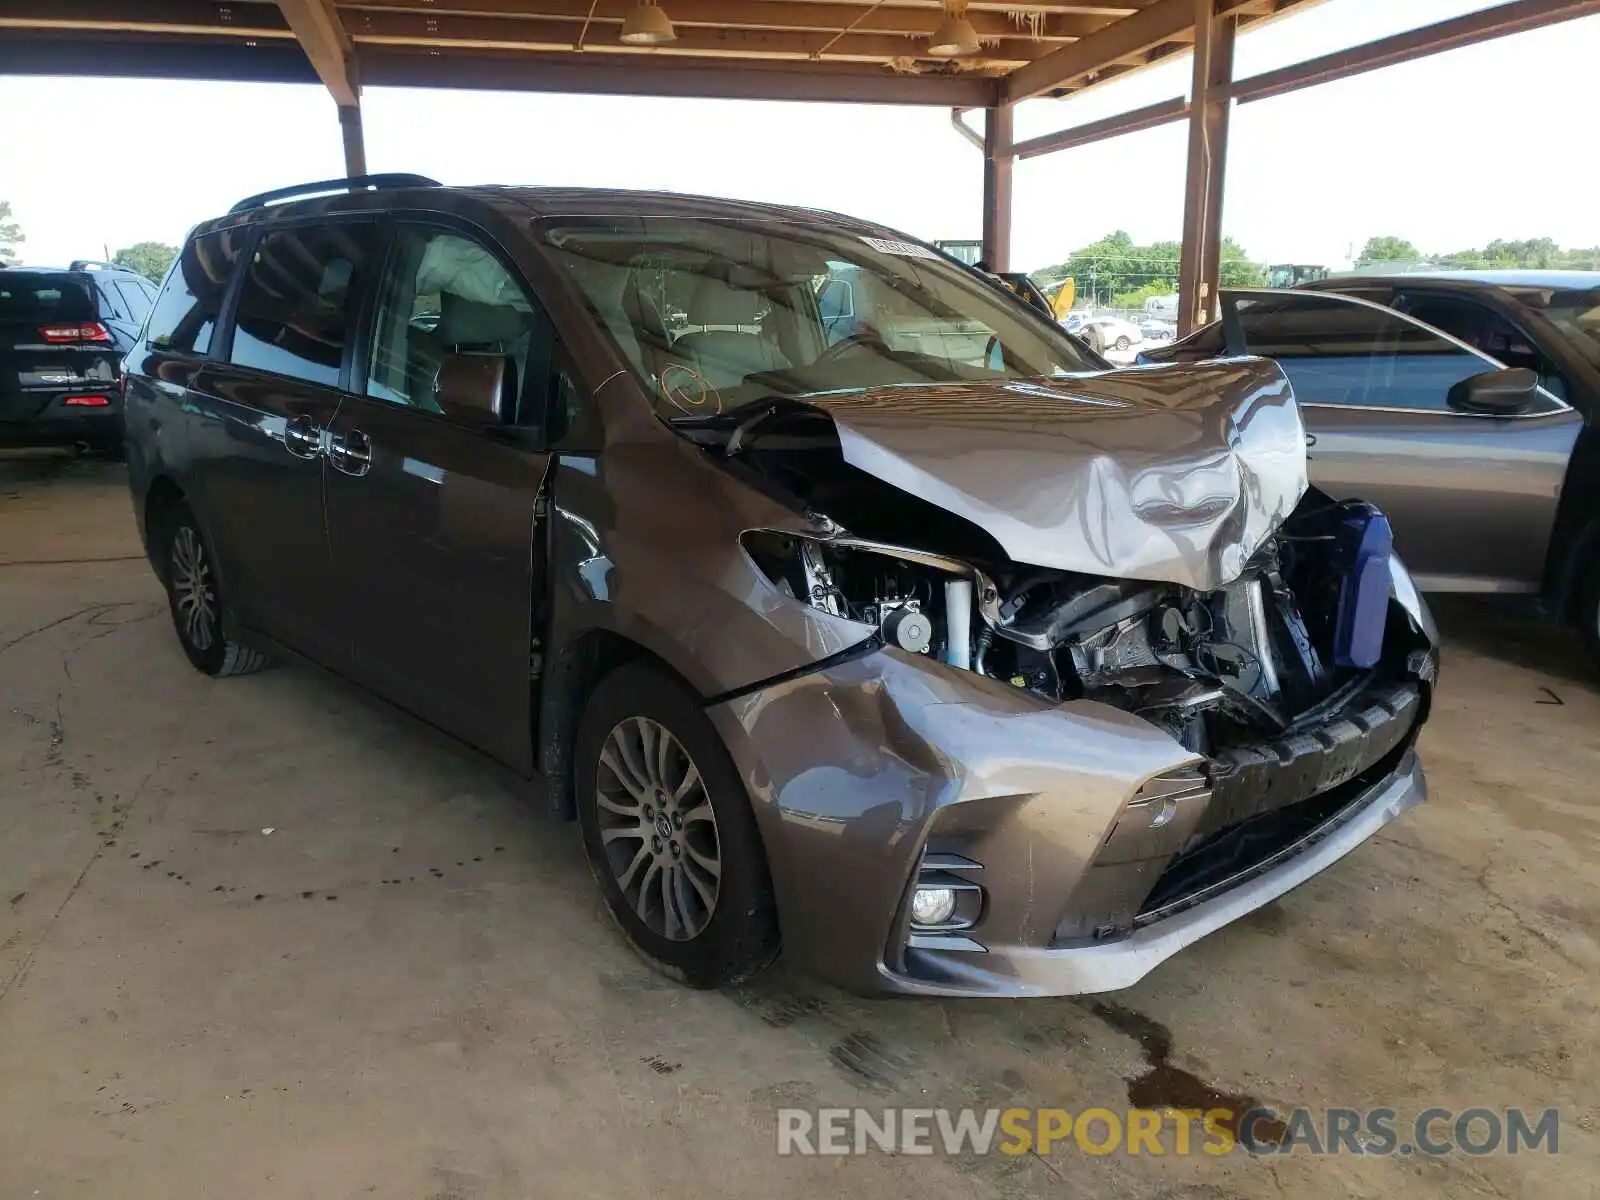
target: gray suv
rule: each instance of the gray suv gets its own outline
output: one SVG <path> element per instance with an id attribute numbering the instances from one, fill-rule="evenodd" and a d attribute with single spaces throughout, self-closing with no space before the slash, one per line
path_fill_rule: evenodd
<path id="1" fill-rule="evenodd" d="M 168 591 L 179 645 L 201 672 L 236 676 L 290 653 L 353 680 L 536 782 L 557 814 L 575 817 L 600 891 L 623 933 L 663 970 L 696 987 L 734 982 L 784 953 L 806 970 L 861 991 L 1013 996 L 1104 991 L 1133 983 L 1165 958 L 1324 869 L 1425 796 L 1415 745 L 1437 674 L 1436 632 L 1377 510 L 1307 488 L 1304 431 L 1287 379 L 1270 361 L 1111 372 L 1044 316 L 914 238 L 845 217 L 686 196 L 579 190 L 443 188 L 414 176 L 333 181 L 251 198 L 191 233 L 126 370 L 130 487 L 152 565 Z M 825 316 L 831 279 L 855 279 L 849 326 Z"/>

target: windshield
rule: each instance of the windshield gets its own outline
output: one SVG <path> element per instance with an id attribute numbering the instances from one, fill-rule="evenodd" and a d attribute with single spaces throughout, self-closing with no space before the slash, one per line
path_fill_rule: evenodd
<path id="1" fill-rule="evenodd" d="M 1006 293 L 920 244 L 789 223 L 707 219 L 611 217 L 568 221 L 542 232 L 544 240 L 666 416 L 709 416 L 769 398 L 887 386 L 1050 377 L 1101 369 L 1075 342 Z"/>
<path id="2" fill-rule="evenodd" d="M 1520 304 L 1540 312 L 1563 334 L 1569 344 L 1591 365 L 1600 368 L 1600 288 L 1583 289 L 1513 288 L 1508 289 Z"/>

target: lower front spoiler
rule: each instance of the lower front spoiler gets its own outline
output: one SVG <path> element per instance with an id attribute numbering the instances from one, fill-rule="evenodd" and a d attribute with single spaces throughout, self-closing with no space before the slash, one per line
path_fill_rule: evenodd
<path id="1" fill-rule="evenodd" d="M 1347 808 L 1271 864 L 1210 899 L 1142 927 L 1123 938 L 1103 943 L 1060 949 L 1022 947 L 959 948 L 957 938 L 942 946 L 924 945 L 907 951 L 908 975 L 880 966 L 883 991 L 924 995 L 1017 997 L 1091 994 L 1128 988 L 1181 949 L 1272 901 L 1332 865 L 1402 813 L 1426 800 L 1426 782 L 1415 749 L 1405 753 L 1393 773 L 1354 799 Z"/>

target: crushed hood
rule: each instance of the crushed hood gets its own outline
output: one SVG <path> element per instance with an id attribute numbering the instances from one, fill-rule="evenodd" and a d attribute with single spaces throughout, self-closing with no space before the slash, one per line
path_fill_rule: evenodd
<path id="1" fill-rule="evenodd" d="M 1275 362 L 1242 359 L 1189 366 L 1142 367 L 1048 381 L 891 387 L 805 397 L 804 403 L 826 411 L 835 423 L 844 459 L 853 466 L 981 526 L 1019 563 L 1112 577 L 1170 582 L 1209 592 L 1233 580 L 1263 541 L 1291 512 L 1307 487 L 1305 431 L 1288 382 Z"/>

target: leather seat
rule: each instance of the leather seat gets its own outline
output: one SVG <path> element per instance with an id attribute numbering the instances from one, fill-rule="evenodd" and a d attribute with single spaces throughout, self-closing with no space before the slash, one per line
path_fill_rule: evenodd
<path id="1" fill-rule="evenodd" d="M 704 277 L 695 290 L 688 309 L 689 324 L 712 328 L 678 337 L 672 346 L 673 355 L 685 361 L 717 388 L 735 387 L 751 374 L 787 368 L 790 364 L 773 339 L 755 331 L 763 298 L 758 292 L 738 289 L 717 278 Z"/>
<path id="2" fill-rule="evenodd" d="M 436 408 L 431 399 L 433 381 L 446 354 L 461 351 L 500 353 L 519 363 L 523 358 L 532 326 L 532 314 L 513 307 L 476 301 L 448 291 L 440 293 L 440 317 L 431 333 L 411 333 L 408 357 L 408 389 L 413 403 L 431 410 Z M 520 383 L 512 373 L 511 395 Z"/>

